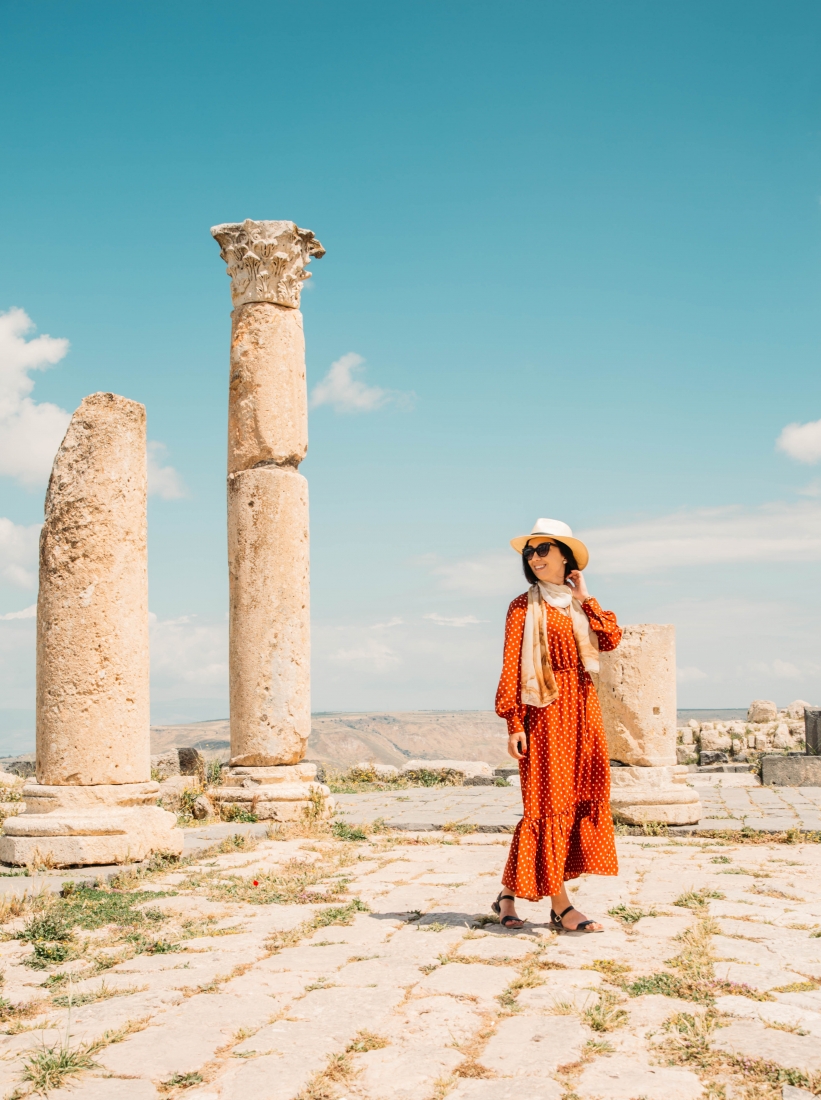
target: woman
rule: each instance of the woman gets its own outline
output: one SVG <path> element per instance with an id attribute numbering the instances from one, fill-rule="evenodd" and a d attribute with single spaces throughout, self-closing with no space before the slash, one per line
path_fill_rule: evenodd
<path id="1" fill-rule="evenodd" d="M 613 613 L 603 611 L 587 590 L 583 573 L 589 558 L 587 549 L 564 522 L 539 518 L 530 535 L 510 540 L 514 549 L 522 554 L 524 574 L 532 587 L 512 601 L 507 614 L 503 667 L 496 698 L 496 713 L 508 723 L 508 753 L 519 762 L 524 813 L 515 831 L 502 880 L 503 889 L 492 906 L 504 927 L 521 928 L 524 922 L 515 913 L 515 897 L 536 901 L 551 896 L 551 923 L 556 930 L 600 932 L 604 927 L 572 907 L 564 883 L 585 873 L 617 875 L 618 868 L 610 806 L 609 759 L 599 704 L 590 673 L 598 671 L 598 652 L 616 649 L 622 636 Z"/>

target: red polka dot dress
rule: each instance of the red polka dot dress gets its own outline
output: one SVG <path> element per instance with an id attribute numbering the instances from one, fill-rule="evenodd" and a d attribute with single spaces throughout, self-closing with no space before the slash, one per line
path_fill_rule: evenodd
<path id="1" fill-rule="evenodd" d="M 551 662 L 559 692 L 558 698 L 544 709 L 521 704 L 520 672 L 527 594 L 520 595 L 510 604 L 506 624 L 503 667 L 496 698 L 496 713 L 507 721 L 509 733 L 528 732 L 528 751 L 519 764 L 524 814 L 515 831 L 502 881 L 515 896 L 533 900 L 558 893 L 563 883 L 582 874 L 618 875 L 618 867 L 610 805 L 610 778 L 608 752 L 599 703 L 591 677 L 581 664 L 570 617 L 552 606 L 547 605 L 547 623 Z M 615 650 L 623 635 L 612 612 L 603 611 L 592 597 L 582 605 L 602 651 Z"/>

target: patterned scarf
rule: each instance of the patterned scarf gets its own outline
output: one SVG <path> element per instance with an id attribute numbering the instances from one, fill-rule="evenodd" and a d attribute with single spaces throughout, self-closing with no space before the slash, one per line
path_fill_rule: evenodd
<path id="1" fill-rule="evenodd" d="M 532 585 L 529 590 L 521 655 L 521 704 L 543 708 L 551 704 L 558 697 L 559 689 L 551 666 L 547 625 L 547 605 L 552 606 L 571 618 L 573 631 L 582 665 L 589 672 L 599 672 L 599 651 L 598 638 L 592 630 L 580 602 L 573 597 L 571 589 L 566 586 L 546 582 Z"/>

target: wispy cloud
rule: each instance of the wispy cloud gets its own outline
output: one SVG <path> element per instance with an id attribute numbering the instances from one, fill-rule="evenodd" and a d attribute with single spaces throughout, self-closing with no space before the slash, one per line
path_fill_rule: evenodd
<path id="1" fill-rule="evenodd" d="M 780 562 L 805 562 L 821 560 L 821 505 L 813 500 L 791 503 L 779 502 L 752 509 L 738 506 L 682 511 L 665 516 L 586 531 L 579 535 L 591 548 L 591 568 L 597 573 L 623 574 L 677 567 L 725 563 Z"/>
<path id="2" fill-rule="evenodd" d="M 412 402 L 414 394 L 389 390 L 367 384 L 355 376 L 364 372 L 364 357 L 352 352 L 344 355 L 332 364 L 327 374 L 311 391 L 310 408 L 329 405 L 338 413 L 367 412 L 376 410 L 392 402 L 406 405 Z"/>
<path id="3" fill-rule="evenodd" d="M 431 621 L 440 626 L 462 628 L 468 626 L 486 622 L 486 620 L 481 620 L 473 615 L 454 617 L 443 616 L 437 613 L 430 613 L 423 616 L 424 619 Z"/>
<path id="4" fill-rule="evenodd" d="M 147 445 L 147 468 L 148 494 L 157 496 L 164 500 L 174 500 L 187 496 L 184 484 L 179 474 L 174 467 L 162 464 L 167 451 L 166 445 L 156 441 L 149 441 Z"/>
<path id="5" fill-rule="evenodd" d="M 33 589 L 37 582 L 37 565 L 40 524 L 19 525 L 4 517 L 0 517 L 0 577 L 19 588 Z"/>
<path id="6" fill-rule="evenodd" d="M 0 315 L 0 475 L 13 477 L 27 488 L 37 487 L 48 478 L 54 457 L 69 423 L 70 413 L 49 402 L 36 403 L 29 395 L 35 383 L 29 372 L 46 369 L 58 363 L 68 352 L 69 340 L 46 335 L 25 339 L 35 326 L 23 309 L 13 308 Z"/>
<path id="7" fill-rule="evenodd" d="M 812 464 L 821 460 L 821 420 L 801 424 L 792 422 L 783 429 L 776 442 L 776 447 L 797 461 L 808 464 Z"/>
<path id="8" fill-rule="evenodd" d="M 35 618 L 37 613 L 37 605 L 33 604 L 26 608 L 21 610 L 0 615 L 0 621 L 8 621 Z"/>

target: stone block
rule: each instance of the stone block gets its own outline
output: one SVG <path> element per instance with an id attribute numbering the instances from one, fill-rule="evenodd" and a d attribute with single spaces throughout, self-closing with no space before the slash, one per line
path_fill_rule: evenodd
<path id="1" fill-rule="evenodd" d="M 715 1048 L 744 1057 L 771 1062 L 784 1068 L 796 1069 L 807 1074 L 815 1074 L 821 1071 L 821 1050 L 816 1036 L 805 1036 L 768 1028 L 762 1023 L 751 1020 L 732 1024 L 728 1027 L 719 1029 L 714 1033 L 711 1044 Z"/>
<path id="2" fill-rule="evenodd" d="M 179 747 L 177 751 L 179 766 L 179 774 L 189 776 L 198 776 L 204 774 L 205 766 L 205 762 L 203 757 L 197 749 L 193 747 Z"/>
<path id="3" fill-rule="evenodd" d="M 163 808 L 175 813 L 181 809 L 183 792 L 196 789 L 197 785 L 189 776 L 176 774 L 169 777 L 159 784 L 159 795 Z"/>
<path id="4" fill-rule="evenodd" d="M 298 310 L 271 303 L 251 303 L 233 312 L 230 361 L 228 470 L 232 473 L 264 465 L 297 467 L 307 453 L 308 437 L 305 350 L 302 315 Z"/>
<path id="5" fill-rule="evenodd" d="M 696 1073 L 682 1068 L 642 1065 L 635 1055 L 626 1053 L 602 1056 L 584 1068 L 574 1091 L 582 1098 L 595 1098 L 599 1100 L 634 1100 L 637 1096 L 649 1100 L 698 1100 L 703 1094 L 703 1085 Z"/>
<path id="6" fill-rule="evenodd" d="M 641 824 L 656 822 L 678 825 L 697 823 L 703 815 L 697 791 L 687 784 L 687 772 L 683 765 L 669 767 L 611 767 L 611 808 L 615 820 L 629 824 Z"/>
<path id="7" fill-rule="evenodd" d="M 765 723 L 777 721 L 778 716 L 778 710 L 775 702 L 768 700 L 754 700 L 748 708 L 747 721 L 751 723 Z"/>
<path id="8" fill-rule="evenodd" d="M 481 1056 L 481 1064 L 501 1077 L 534 1077 L 543 1079 L 562 1065 L 576 1062 L 590 1033 L 576 1018 L 568 1016 L 549 1017 L 539 1016 L 532 1017 L 518 1015 L 502 1020 Z"/>
<path id="9" fill-rule="evenodd" d="M 813 708 L 807 708 L 804 715 L 805 721 L 805 734 L 806 750 L 808 754 L 816 756 L 821 756 L 821 709 Z"/>
<path id="10" fill-rule="evenodd" d="M 499 996 L 518 974 L 513 968 L 504 966 L 491 966 L 478 963 L 464 964 L 456 963 L 442 966 L 426 977 L 420 986 L 420 990 L 430 993 L 443 993 L 455 996 L 473 996 L 483 1000 L 491 1000 Z"/>
<path id="11" fill-rule="evenodd" d="M 821 756 L 789 755 L 765 755 L 762 759 L 762 783 L 766 786 L 809 787 L 821 787 Z"/>
<path id="12" fill-rule="evenodd" d="M 731 738 L 729 734 L 716 730 L 704 730 L 701 736 L 701 747 L 702 751 L 715 751 L 728 752 L 731 747 Z"/>
<path id="13" fill-rule="evenodd" d="M 655 767 L 674 765 L 676 761 L 676 724 L 675 631 L 672 625 L 642 624 L 625 626 L 622 641 L 616 650 L 601 654 L 598 692 L 611 758 L 628 765 Z"/>
<path id="14" fill-rule="evenodd" d="M 194 802 L 192 806 L 192 814 L 195 819 L 199 820 L 203 820 L 216 815 L 216 810 L 214 805 L 208 797 L 204 794 L 200 794 Z"/>
<path id="15" fill-rule="evenodd" d="M 522 1100 L 521 1083 L 511 1078 L 491 1079 L 459 1078 L 456 1088 L 448 1094 L 449 1100 Z M 555 1081 L 547 1078 L 543 1080 L 534 1080 L 528 1084 L 527 1093 L 528 1100 L 561 1100 L 565 1090 Z"/>
<path id="16" fill-rule="evenodd" d="M 699 765 L 702 767 L 729 763 L 729 758 L 727 753 L 723 751 L 701 751 L 699 754 Z"/>
<path id="17" fill-rule="evenodd" d="M 787 718 L 803 720 L 807 709 L 812 709 L 812 704 L 802 700 L 795 700 L 787 706 L 785 713 Z"/>

